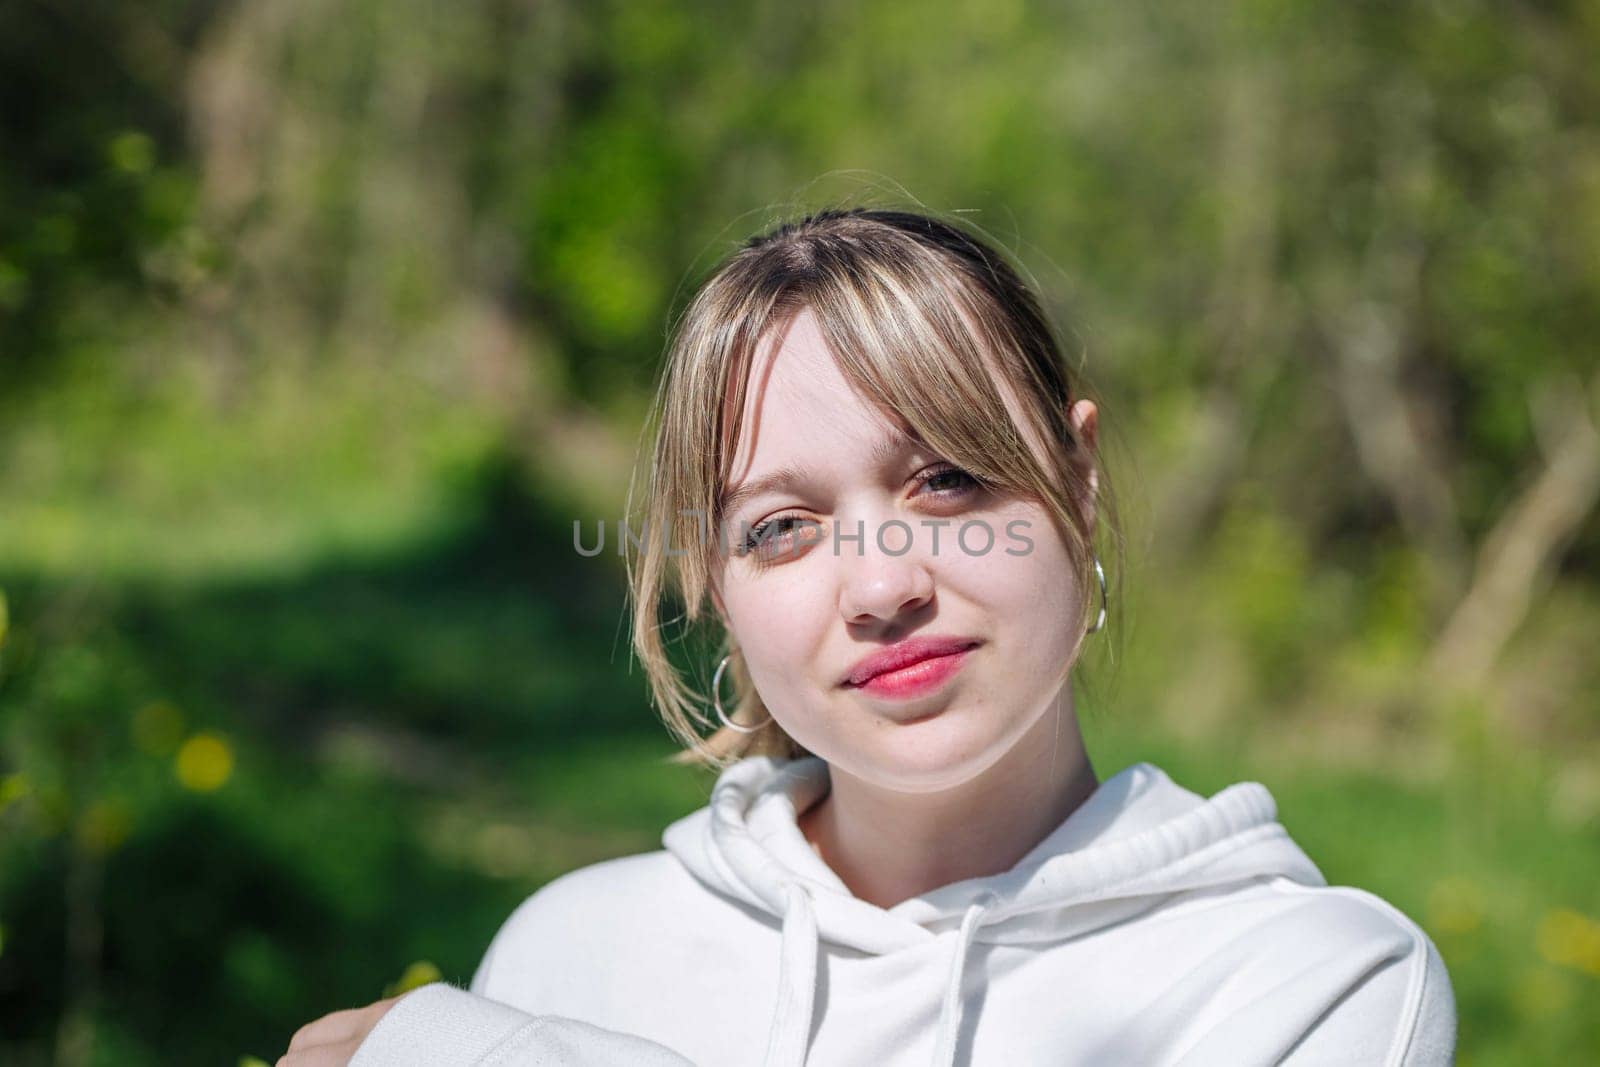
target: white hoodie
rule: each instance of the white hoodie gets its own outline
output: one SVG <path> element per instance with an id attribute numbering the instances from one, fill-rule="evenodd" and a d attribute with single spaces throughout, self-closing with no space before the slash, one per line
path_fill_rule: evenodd
<path id="1" fill-rule="evenodd" d="M 350 1067 L 436 1067 L 629 1064 L 644 1067 L 894 1067 L 898 1065 L 1163 1065 L 1370 1064 L 1396 1067 L 1453 1062 L 1456 1017 L 1452 989 L 1437 948 L 1406 915 L 1364 890 L 1330 886 L 1276 820 L 1275 800 L 1259 782 L 1237 783 L 1206 799 L 1177 785 L 1157 766 L 1138 762 L 1110 778 L 1011 870 L 944 886 L 885 909 L 855 898 L 800 834 L 795 817 L 827 792 L 829 771 L 821 760 L 756 757 L 732 765 L 718 778 L 709 805 L 668 826 L 660 851 L 599 863 L 559 878 L 526 900 L 498 930 L 466 991 L 440 982 L 398 1000 L 361 1045 Z"/>

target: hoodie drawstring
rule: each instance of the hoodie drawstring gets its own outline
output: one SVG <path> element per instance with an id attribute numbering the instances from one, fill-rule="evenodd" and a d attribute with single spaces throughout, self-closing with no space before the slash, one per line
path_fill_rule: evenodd
<path id="1" fill-rule="evenodd" d="M 808 892 L 792 882 L 784 888 L 785 903 L 780 950 L 780 969 L 778 990 L 764 1067 L 803 1067 L 808 1048 L 813 1013 L 819 940 L 815 916 Z M 995 893 L 986 892 L 966 910 L 957 937 L 939 1017 L 933 1067 L 952 1067 L 961 1019 L 962 988 L 968 949 L 985 915 L 999 899 Z"/>
<path id="2" fill-rule="evenodd" d="M 980 896 L 979 900 L 967 909 L 957 936 L 939 1019 L 937 1041 L 932 1062 L 933 1067 L 949 1067 L 953 1063 L 961 1019 L 962 989 L 967 953 L 974 935 L 986 913 L 998 899 L 994 893 L 986 892 Z"/>
<path id="3" fill-rule="evenodd" d="M 779 986 L 764 1064 L 768 1067 L 803 1067 L 811 1027 L 819 942 L 815 917 L 808 892 L 798 885 L 791 883 L 785 887 L 785 905 L 781 937 Z"/>

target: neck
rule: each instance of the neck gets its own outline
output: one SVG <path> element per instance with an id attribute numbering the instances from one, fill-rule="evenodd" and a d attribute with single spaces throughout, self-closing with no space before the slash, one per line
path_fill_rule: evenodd
<path id="1" fill-rule="evenodd" d="M 830 791 L 799 818 L 800 829 L 818 853 L 856 897 L 885 908 L 944 885 L 1008 871 L 1087 799 L 1099 785 L 1085 751 L 1068 681 L 1052 706 L 998 762 L 962 785 L 932 794 L 913 794 L 885 789 L 830 767 Z"/>

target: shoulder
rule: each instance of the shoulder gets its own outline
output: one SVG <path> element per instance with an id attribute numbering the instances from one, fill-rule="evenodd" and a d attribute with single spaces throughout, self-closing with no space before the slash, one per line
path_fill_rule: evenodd
<path id="1" fill-rule="evenodd" d="M 556 878 L 523 900 L 507 917 L 493 937 L 472 981 L 472 991 L 485 993 L 510 981 L 521 981 L 529 960 L 538 960 L 540 972 L 550 973 L 553 965 L 574 960 L 597 949 L 601 940 L 653 936 L 656 927 L 693 898 L 688 875 L 668 852 L 659 850 L 591 864 Z"/>
<path id="2" fill-rule="evenodd" d="M 567 913 L 614 909 L 640 899 L 654 897 L 685 877 L 680 863 L 664 849 L 606 860 L 574 870 L 553 879 L 527 898 L 512 914 L 508 922 L 529 921 L 557 912 Z"/>
<path id="3" fill-rule="evenodd" d="M 496 940 L 600 921 L 611 924 L 638 908 L 679 894 L 687 877 L 680 864 L 666 851 L 660 850 L 603 861 L 569 872 L 547 883 L 515 908 L 496 935 Z"/>
<path id="4" fill-rule="evenodd" d="M 1287 1059 L 1295 1065 L 1337 1061 L 1357 1048 L 1369 1050 L 1374 1061 L 1396 1066 L 1452 1063 L 1456 1031 L 1456 1004 L 1446 966 L 1435 944 L 1410 916 L 1372 892 L 1345 886 L 1304 886 L 1281 878 L 1270 885 L 1287 906 L 1278 918 L 1281 949 L 1298 957 L 1308 974 L 1315 972 L 1338 993 Z"/>

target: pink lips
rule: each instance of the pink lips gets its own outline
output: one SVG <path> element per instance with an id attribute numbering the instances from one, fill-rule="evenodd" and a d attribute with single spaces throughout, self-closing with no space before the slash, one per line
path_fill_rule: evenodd
<path id="1" fill-rule="evenodd" d="M 971 637 L 917 637 L 894 644 L 865 657 L 854 666 L 843 683 L 847 688 L 859 688 L 878 696 L 905 698 L 924 695 L 938 689 L 961 669 L 969 651 L 981 642 Z"/>

